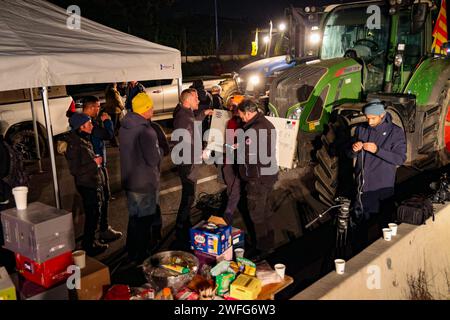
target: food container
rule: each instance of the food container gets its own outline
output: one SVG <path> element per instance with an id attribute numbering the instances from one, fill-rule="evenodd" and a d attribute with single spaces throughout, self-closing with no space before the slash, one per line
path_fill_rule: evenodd
<path id="1" fill-rule="evenodd" d="M 199 260 L 192 254 L 181 251 L 166 251 L 155 254 L 143 262 L 143 271 L 149 283 L 160 290 L 163 288 L 167 287 L 171 288 L 173 292 L 176 292 L 187 285 L 197 273 L 199 269 Z M 163 267 L 161 265 L 179 265 L 177 266 L 188 268 L 189 272 L 183 274 Z"/>

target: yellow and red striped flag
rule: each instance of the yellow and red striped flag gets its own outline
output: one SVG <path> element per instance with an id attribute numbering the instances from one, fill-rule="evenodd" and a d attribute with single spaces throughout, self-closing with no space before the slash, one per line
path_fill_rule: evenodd
<path id="1" fill-rule="evenodd" d="M 436 21 L 432 35 L 434 39 L 432 46 L 432 52 L 435 53 L 441 53 L 441 49 L 442 45 L 448 41 L 447 23 L 446 6 L 446 0 L 442 0 L 441 6 L 438 17 Z"/>

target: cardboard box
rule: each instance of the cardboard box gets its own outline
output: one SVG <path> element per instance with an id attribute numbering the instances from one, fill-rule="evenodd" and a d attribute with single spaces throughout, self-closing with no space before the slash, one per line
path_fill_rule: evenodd
<path id="1" fill-rule="evenodd" d="M 28 205 L 27 209 L 23 210 L 19 210 L 12 208 L 1 212 L 1 220 L 3 228 L 4 242 L 4 247 L 13 252 L 29 258 L 39 263 L 42 263 L 49 259 L 56 257 L 66 252 L 74 250 L 75 242 L 73 226 L 72 214 L 65 210 L 55 208 L 38 202 L 35 202 Z"/>
<path id="2" fill-rule="evenodd" d="M 93 258 L 86 256 L 86 264 L 85 268 L 81 269 L 80 289 L 76 289 L 76 298 L 79 300 L 100 300 L 106 291 L 107 287 L 109 287 L 111 283 L 110 278 L 109 268 L 105 265 L 98 261 Z"/>
<path id="3" fill-rule="evenodd" d="M 230 297 L 241 300 L 255 300 L 261 291 L 262 287 L 261 281 L 254 277 L 248 276 L 241 273 L 234 282 L 230 286 Z"/>
<path id="4" fill-rule="evenodd" d="M 14 284 L 5 267 L 0 267 L 0 300 L 17 300 L 16 291 Z"/>
<path id="5" fill-rule="evenodd" d="M 206 223 L 204 220 L 195 226 L 190 230 L 191 246 L 193 250 L 197 250 L 209 254 L 220 255 L 232 246 L 231 229 L 222 218 L 211 216 Z"/>
<path id="6" fill-rule="evenodd" d="M 15 254 L 16 260 L 16 268 L 20 275 L 21 275 L 28 280 L 33 282 L 45 288 L 49 288 L 67 279 L 69 275 L 67 268 L 73 264 L 72 252 L 70 251 L 63 254 L 45 261 L 44 263 L 39 263 L 18 253 Z"/>
<path id="7" fill-rule="evenodd" d="M 197 258 L 198 258 L 199 262 L 199 266 L 200 268 L 205 264 L 210 266 L 214 266 L 218 263 L 225 260 L 230 262 L 233 258 L 233 246 L 232 246 L 226 250 L 223 254 L 219 255 L 214 255 L 205 253 L 201 251 L 195 250 L 194 253 Z"/>
<path id="8" fill-rule="evenodd" d="M 234 248 L 244 248 L 245 246 L 245 235 L 243 230 L 233 227 L 232 230 L 232 244 Z"/>

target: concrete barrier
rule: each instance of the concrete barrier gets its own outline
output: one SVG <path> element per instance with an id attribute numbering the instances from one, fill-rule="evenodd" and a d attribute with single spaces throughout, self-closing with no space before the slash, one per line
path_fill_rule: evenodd
<path id="1" fill-rule="evenodd" d="M 434 223 L 430 217 L 426 225 L 416 226 L 401 223 L 398 228 L 398 233 L 390 242 L 380 239 L 375 242 L 359 254 L 346 263 L 344 275 L 338 275 L 334 271 L 325 276 L 292 298 L 296 300 L 379 300 L 432 299 L 450 299 L 450 205 L 443 206 L 435 207 L 436 217 Z"/>

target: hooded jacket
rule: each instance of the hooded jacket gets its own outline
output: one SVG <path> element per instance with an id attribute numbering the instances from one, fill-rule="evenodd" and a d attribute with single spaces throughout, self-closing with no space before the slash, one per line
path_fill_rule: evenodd
<path id="1" fill-rule="evenodd" d="M 159 190 L 160 176 L 160 164 L 163 156 L 163 152 L 159 146 L 158 135 L 150 121 L 138 114 L 133 112 L 128 112 L 122 121 L 119 131 L 120 151 L 121 173 L 121 179 L 123 188 L 127 191 L 139 193 L 145 193 L 156 192 Z"/>
<path id="2" fill-rule="evenodd" d="M 356 128 L 354 141 L 369 142 L 374 142 L 377 146 L 377 152 L 373 154 L 364 150 L 357 153 L 353 152 L 351 145 L 346 153 L 352 158 L 357 157 L 355 171 L 359 186 L 363 192 L 375 191 L 385 188 L 393 188 L 395 184 L 396 167 L 401 165 L 405 162 L 407 148 L 405 136 L 403 130 L 392 122 L 392 116 L 387 112 L 382 122 L 375 127 L 371 127 L 368 123 L 361 124 Z"/>

